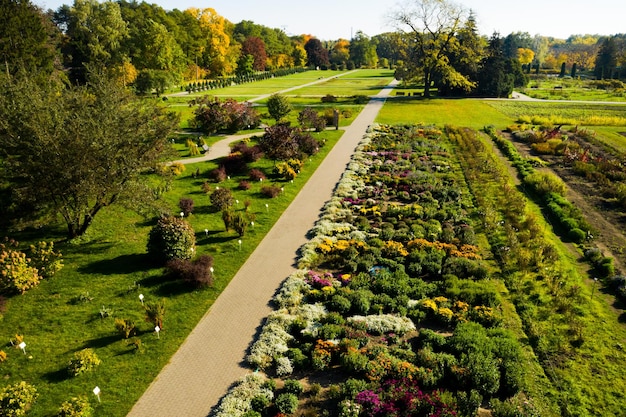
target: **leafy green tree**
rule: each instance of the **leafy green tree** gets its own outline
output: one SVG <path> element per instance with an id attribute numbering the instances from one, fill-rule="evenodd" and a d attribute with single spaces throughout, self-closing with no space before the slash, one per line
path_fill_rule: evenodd
<path id="1" fill-rule="evenodd" d="M 514 76 L 507 71 L 507 61 L 502 50 L 502 41 L 498 34 L 494 33 L 490 39 L 487 53 L 487 57 L 483 60 L 478 77 L 477 95 L 488 97 L 508 97 L 512 92 L 514 85 Z"/>
<path id="2" fill-rule="evenodd" d="M 421 79 L 424 85 L 424 96 L 429 98 L 433 81 L 438 77 L 449 79 L 447 84 L 462 88 L 472 88 L 472 82 L 450 65 L 448 55 L 454 47 L 456 33 L 463 24 L 465 12 L 462 8 L 445 0 L 406 0 L 405 7 L 396 11 L 392 18 L 399 27 L 407 28 L 411 36 L 409 47 L 410 52 L 407 58 L 405 75 L 407 79 Z"/>
<path id="3" fill-rule="evenodd" d="M 54 26 L 49 17 L 44 14 L 40 8 L 34 5 L 28 0 L 1 0 L 0 5 L 0 53 L 0 58 L 2 66 L 2 70 L 14 74 L 19 70 L 33 71 L 42 70 L 50 73 L 54 67 L 54 63 L 56 56 L 56 43 L 60 41 L 60 33 Z"/>
<path id="4" fill-rule="evenodd" d="M 67 28 L 66 33 L 68 41 L 65 53 L 71 68 L 71 78 L 85 82 L 87 73 L 85 69 L 88 64 L 95 66 L 111 67 L 124 63 L 122 44 L 128 36 L 128 30 L 127 23 L 123 20 L 119 4 L 112 1 L 106 1 L 101 3 L 96 0 L 75 0 L 73 5 L 67 12 L 65 24 Z"/>
<path id="5" fill-rule="evenodd" d="M 11 185 L 12 217 L 20 222 L 50 220 L 58 216 L 65 222 L 69 239 L 84 234 L 102 209 L 117 202 L 130 202 L 137 207 L 148 201 L 152 195 L 142 173 L 155 167 L 163 158 L 169 148 L 167 137 L 178 124 L 178 117 L 150 102 L 137 100 L 119 83 L 99 73 L 92 73 L 89 84 L 81 86 L 66 86 L 52 79 L 38 83 L 28 76 L 4 77 L 0 83 L 0 152 L 5 165 L 4 180 Z"/>
<path id="6" fill-rule="evenodd" d="M 594 73 L 597 79 L 607 79 L 612 78 L 616 67 L 617 67 L 618 57 L 616 42 L 615 37 L 607 37 L 602 42 L 597 55 Z"/>
<path id="7" fill-rule="evenodd" d="M 136 91 L 140 94 L 152 93 L 153 89 L 157 96 L 159 96 L 165 92 L 169 87 L 176 83 L 175 74 L 169 71 L 163 70 L 147 69 L 140 71 L 134 83 Z"/>
<path id="8" fill-rule="evenodd" d="M 307 62 L 307 53 L 303 46 L 299 45 L 298 45 L 296 46 L 295 46 L 291 56 L 296 67 L 303 67 Z"/>
<path id="9" fill-rule="evenodd" d="M 251 55 L 244 55 L 242 54 L 238 60 L 237 65 L 236 74 L 241 76 L 244 75 L 249 75 L 254 73 L 254 57 Z"/>
<path id="10" fill-rule="evenodd" d="M 346 39 L 340 39 L 334 43 L 330 49 L 330 53 L 329 57 L 331 64 L 338 65 L 345 65 L 350 58 L 350 52 L 349 48 L 350 44 Z"/>
<path id="11" fill-rule="evenodd" d="M 533 40 L 531 36 L 528 32 L 513 32 L 506 36 L 503 40 L 502 49 L 503 49 L 503 53 L 506 58 L 514 58 L 518 57 L 518 51 L 520 48 L 529 49 L 533 49 Z"/>
<path id="12" fill-rule="evenodd" d="M 377 49 L 377 54 L 381 59 L 384 58 L 388 59 L 390 64 L 394 66 L 400 61 L 404 61 L 405 57 L 406 57 L 407 43 L 406 35 L 398 32 L 389 32 L 373 36 L 372 39 L 376 41 Z"/>
<path id="13" fill-rule="evenodd" d="M 457 83 L 455 79 L 451 77 L 442 77 L 438 83 L 439 95 L 465 95 L 475 88 L 477 78 L 480 64 L 483 57 L 486 44 L 482 37 L 479 35 L 475 15 L 471 12 L 464 25 L 458 30 L 455 41 L 451 45 L 450 52 L 448 56 L 450 64 L 460 74 L 468 80 L 468 83 Z"/>
<path id="14" fill-rule="evenodd" d="M 277 123 L 281 120 L 291 112 L 292 108 L 288 100 L 284 95 L 278 94 L 274 94 L 267 100 L 267 108 L 270 115 Z"/>
<path id="15" fill-rule="evenodd" d="M 357 68 L 364 66 L 371 67 L 376 67 L 378 62 L 378 56 L 376 50 L 376 41 L 371 39 L 361 31 L 357 31 L 354 37 L 351 41 L 349 47 L 350 60 L 354 63 Z"/>

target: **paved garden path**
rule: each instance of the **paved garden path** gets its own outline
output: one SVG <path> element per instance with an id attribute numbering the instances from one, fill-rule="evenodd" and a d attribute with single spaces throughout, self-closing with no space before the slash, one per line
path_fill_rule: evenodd
<path id="1" fill-rule="evenodd" d="M 272 311 L 269 302 L 283 280 L 293 272 L 297 249 L 306 242 L 306 233 L 313 227 L 325 202 L 329 200 L 356 147 L 375 118 L 395 84 L 393 81 L 367 104 L 299 193 L 234 277 L 229 284 L 132 409 L 128 417 L 206 417 L 217 404 L 233 383 L 251 371 L 245 365 L 244 361 L 247 349 L 257 334 L 264 319 Z M 215 265 L 217 274 L 220 266 Z"/>

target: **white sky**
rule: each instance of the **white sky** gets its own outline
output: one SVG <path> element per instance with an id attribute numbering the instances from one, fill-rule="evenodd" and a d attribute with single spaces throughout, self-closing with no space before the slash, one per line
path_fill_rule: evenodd
<path id="1" fill-rule="evenodd" d="M 410 0 L 316 0 L 310 1 L 290 0 L 147 0 L 168 10 L 176 8 L 183 10 L 189 7 L 212 8 L 233 23 L 248 20 L 273 28 L 281 28 L 289 35 L 311 34 L 322 40 L 348 39 L 359 29 L 369 36 L 394 30 L 386 17 L 391 10 L 397 9 L 398 5 Z M 609 35 L 626 32 L 626 0 L 602 0 L 598 3 L 586 0 L 456 0 L 455 2 L 475 12 L 481 34 L 490 35 L 495 31 L 505 36 L 513 32 L 525 32 L 564 39 L 573 34 L 594 34 Z M 73 0 L 31 0 L 45 9 L 55 9 L 64 4 L 73 4 Z"/>

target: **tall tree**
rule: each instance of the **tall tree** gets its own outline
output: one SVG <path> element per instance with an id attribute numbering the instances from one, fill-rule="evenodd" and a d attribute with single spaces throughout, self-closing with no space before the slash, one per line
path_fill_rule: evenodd
<path id="1" fill-rule="evenodd" d="M 239 54 L 234 54 L 231 43 L 232 24 L 222 16 L 217 13 L 215 9 L 209 8 L 200 9 L 196 8 L 189 8 L 184 11 L 198 21 L 200 27 L 201 37 L 204 41 L 200 49 L 199 64 L 209 70 L 213 76 L 227 74 L 233 72 Z"/>
<path id="2" fill-rule="evenodd" d="M 109 67 L 122 64 L 124 60 L 122 45 L 124 40 L 128 37 L 128 29 L 127 24 L 122 18 L 119 4 L 111 1 L 100 3 L 96 0 L 75 0 L 67 15 L 68 21 L 64 22 L 67 27 L 66 34 L 69 40 L 66 55 L 70 60 L 71 74 L 72 80 L 85 81 L 85 65 Z"/>
<path id="3" fill-rule="evenodd" d="M 380 59 L 384 58 L 388 59 L 391 65 L 396 65 L 398 61 L 402 61 L 406 58 L 407 43 L 406 36 L 401 33 L 395 32 L 387 32 L 372 37 L 377 41 L 377 54 Z"/>
<path id="4" fill-rule="evenodd" d="M 597 57 L 594 72 L 597 79 L 605 79 L 612 78 L 617 65 L 618 60 L 616 42 L 614 37 L 606 37 L 602 42 Z"/>
<path id="5" fill-rule="evenodd" d="M 315 38 L 311 38 L 305 43 L 304 47 L 307 57 L 307 65 L 314 67 L 326 67 L 330 64 L 328 51 L 324 48 L 320 40 Z"/>
<path id="6" fill-rule="evenodd" d="M 447 76 L 444 72 L 438 81 L 439 94 L 460 96 L 468 94 L 475 88 L 481 60 L 483 59 L 486 42 L 479 34 L 475 17 L 472 11 L 470 11 L 469 17 L 458 31 L 454 40 L 451 44 L 450 51 L 448 54 L 448 58 L 450 66 L 455 69 L 457 73 L 464 77 L 469 82 L 464 82 L 458 83 L 455 77 Z"/>
<path id="7" fill-rule="evenodd" d="M 490 39 L 486 57 L 483 61 L 478 76 L 478 81 L 477 94 L 481 96 L 490 97 L 508 97 L 512 92 L 514 85 L 514 77 L 509 71 L 509 66 L 508 61 L 504 54 L 502 40 L 497 33 L 494 33 Z"/>
<path id="8" fill-rule="evenodd" d="M 392 18 L 402 31 L 408 29 L 412 35 L 409 50 L 408 62 L 405 63 L 407 77 L 420 77 L 424 85 L 424 96 L 429 97 L 433 80 L 439 73 L 443 77 L 447 77 L 453 84 L 458 86 L 467 85 L 471 86 L 471 82 L 450 65 L 447 55 L 453 47 L 457 30 L 463 25 L 465 17 L 465 10 L 459 6 L 444 0 L 406 0 L 404 7 L 394 12 Z"/>
<path id="9" fill-rule="evenodd" d="M 514 32 L 504 37 L 502 47 L 505 58 L 516 58 L 518 55 L 518 49 L 521 48 L 531 49 L 533 44 L 533 40 L 528 32 Z"/>
<path id="10" fill-rule="evenodd" d="M 344 39 L 340 39 L 332 45 L 329 57 L 331 64 L 340 65 L 345 65 L 350 58 L 350 42 Z"/>
<path id="11" fill-rule="evenodd" d="M 350 60 L 354 63 L 355 67 L 359 68 L 363 66 L 376 67 L 378 62 L 378 56 L 376 50 L 376 41 L 371 39 L 361 31 L 357 31 L 349 46 Z"/>
<path id="12" fill-rule="evenodd" d="M 3 66 L 2 70 L 14 74 L 21 69 L 29 71 L 44 70 L 49 73 L 53 70 L 57 53 L 56 49 L 60 34 L 53 24 L 50 18 L 28 0 L 0 0 L 0 51 L 0 62 Z"/>
<path id="13" fill-rule="evenodd" d="M 252 36 L 245 39 L 241 46 L 241 55 L 244 56 L 251 55 L 253 58 L 253 70 L 258 71 L 264 71 L 266 66 L 267 56 L 264 43 L 262 39 L 258 37 Z"/>
<path id="14" fill-rule="evenodd" d="M 167 137 L 177 124 L 177 117 L 153 103 L 137 100 L 119 83 L 99 74 L 90 75 L 88 85 L 68 87 L 53 81 L 36 83 L 30 76 L 3 77 L 0 83 L 0 156 L 5 165 L 4 180 L 12 185 L 12 202 L 19 220 L 61 217 L 66 224 L 68 237 L 72 238 L 84 234 L 100 211 L 110 204 L 134 199 L 133 205 L 139 205 L 140 190 L 146 190 L 147 186 L 140 174 L 155 167 L 169 148 Z"/>

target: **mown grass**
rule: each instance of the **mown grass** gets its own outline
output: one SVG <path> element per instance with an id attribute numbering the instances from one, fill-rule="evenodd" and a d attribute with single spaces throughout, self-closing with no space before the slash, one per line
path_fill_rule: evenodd
<path id="1" fill-rule="evenodd" d="M 63 230 L 53 226 L 37 231 L 37 239 L 58 240 L 56 248 L 64 253 L 65 267 L 55 277 L 23 295 L 9 298 L 2 322 L 0 338 L 5 341 L 1 347 L 8 353 L 8 360 L 1 365 L 4 385 L 24 380 L 38 388 L 39 396 L 28 415 L 37 416 L 53 416 L 63 401 L 78 395 L 88 396 L 98 416 L 124 416 L 169 359 L 298 192 L 341 135 L 342 131 L 328 131 L 316 135 L 327 139 L 327 144 L 308 162 L 293 183 L 279 182 L 285 192 L 273 199 L 263 197 L 259 192 L 261 185 L 270 182 L 254 183 L 249 191 L 234 190 L 234 196 L 239 202 L 236 209 L 243 210 L 243 201 L 251 200 L 250 212 L 254 215 L 254 228 L 249 227 L 240 247 L 235 232 L 225 232 L 220 213 L 212 212 L 208 198 L 200 188 L 207 172 L 217 166 L 215 161 L 190 165 L 163 197 L 172 212 L 177 213 L 179 198 L 193 198 L 196 207 L 189 221 L 196 231 L 197 251 L 214 256 L 215 282 L 211 288 L 197 290 L 166 279 L 161 268 L 151 264 L 145 256 L 147 236 L 153 222 L 119 206 L 111 206 L 99 215 L 85 237 L 74 243 L 62 242 Z M 95 371 L 73 378 L 67 376 L 65 369 L 73 353 L 87 347 L 92 347 L 103 362 Z M 145 297 L 145 302 L 166 298 L 166 311 L 164 328 L 158 340 L 150 324 L 144 321 L 144 313 L 138 296 L 141 292 Z M 142 347 L 139 351 L 115 332 L 114 318 L 132 319 L 137 326 Z M 7 343 L 16 334 L 24 335 L 27 356 Z M 261 160 L 255 166 L 271 173 L 272 161 Z M 240 178 L 232 178 L 219 186 L 235 189 Z M 97 384 L 101 389 L 102 403 L 98 403 L 91 391 Z M 103 307 L 111 311 L 111 317 L 101 318 L 100 312 Z M 193 178 L 199 168 L 202 178 Z"/>
<path id="2" fill-rule="evenodd" d="M 503 128 L 512 123 L 512 119 L 498 111 L 481 100 L 437 99 L 430 100 L 409 98 L 389 98 L 375 121 L 382 124 L 405 124 L 410 123 L 442 126 L 448 124 L 481 129 L 487 125 L 494 125 L 499 128 Z"/>
<path id="3" fill-rule="evenodd" d="M 288 93 L 302 96 L 311 95 L 319 96 L 329 94 L 342 97 L 349 97 L 359 95 L 364 95 L 369 96 L 377 93 L 386 85 L 393 80 L 393 71 L 389 70 L 359 70 L 354 72 L 350 72 L 342 77 L 333 78 L 323 83 L 323 91 L 317 85 L 299 88 Z"/>

